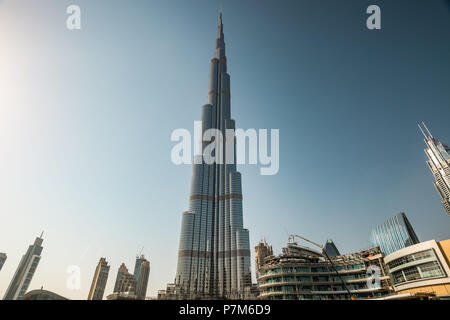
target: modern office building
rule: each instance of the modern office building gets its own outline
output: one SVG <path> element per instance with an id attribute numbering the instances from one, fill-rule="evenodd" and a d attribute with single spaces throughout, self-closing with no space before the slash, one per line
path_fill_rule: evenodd
<path id="1" fill-rule="evenodd" d="M 143 262 L 148 261 L 144 258 L 146 257 L 142 254 L 140 254 L 136 256 L 136 259 L 134 271 L 133 275 L 134 274 L 136 278 L 137 281 L 139 276 L 140 270 L 140 268 Z"/>
<path id="2" fill-rule="evenodd" d="M 387 255 L 393 252 L 420 242 L 412 226 L 407 218 L 405 213 L 402 212 L 392 217 L 382 224 L 373 229 L 371 233 L 371 241 L 373 246 L 379 246 L 384 254 Z"/>
<path id="3" fill-rule="evenodd" d="M 0 253 L 0 270 L 1 270 L 7 258 L 7 255 L 4 253 Z"/>
<path id="4" fill-rule="evenodd" d="M 332 256 L 339 256 L 340 254 L 337 248 L 332 240 L 330 239 L 331 240 L 327 240 L 325 246 L 324 245 L 324 250 L 327 255 L 331 257 Z"/>
<path id="5" fill-rule="evenodd" d="M 41 236 L 36 238 L 34 244 L 30 245 L 28 249 L 25 254 L 22 258 L 10 283 L 5 293 L 4 300 L 17 300 L 21 299 L 26 292 L 35 272 L 41 257 L 43 239 L 41 233 Z"/>
<path id="6" fill-rule="evenodd" d="M 70 300 L 66 298 L 48 290 L 39 289 L 37 290 L 33 290 L 26 293 L 22 298 L 22 300 Z"/>
<path id="7" fill-rule="evenodd" d="M 220 13 L 214 57 L 210 61 L 210 69 L 208 103 L 202 107 L 202 137 L 208 129 L 216 129 L 226 138 L 225 143 L 219 138 L 212 143 L 207 139 L 202 139 L 200 148 L 202 152 L 211 148 L 210 143 L 214 146 L 216 160 L 206 161 L 200 154 L 194 157 L 189 204 L 189 210 L 182 214 L 182 219 L 175 284 L 180 288 L 181 298 L 200 298 L 205 297 L 242 298 L 247 288 L 251 288 L 251 277 L 249 231 L 243 225 L 241 174 L 237 171 L 234 135 L 228 137 L 225 129 L 235 129 L 235 121 L 231 118 L 230 101 L 230 77 L 227 71 L 222 16 Z"/>
<path id="8" fill-rule="evenodd" d="M 88 296 L 88 300 L 102 300 L 103 298 L 106 285 L 110 268 L 105 258 L 100 258 L 99 262 L 96 268 Z"/>
<path id="9" fill-rule="evenodd" d="M 427 133 L 426 135 L 419 124 L 419 129 L 420 129 L 425 138 L 425 142 L 428 147 L 424 150 L 428 158 L 427 163 L 428 166 L 435 179 L 434 185 L 440 195 L 442 204 L 448 215 L 450 215 L 450 148 L 445 144 L 434 138 L 424 123 L 422 123 Z"/>
<path id="10" fill-rule="evenodd" d="M 260 271 L 258 283 L 260 293 L 259 298 L 273 300 L 348 300 L 352 297 L 357 299 L 383 296 L 391 293 L 390 280 L 383 261 L 384 256 L 379 247 L 373 248 L 350 254 L 329 257 L 333 264 L 324 256 L 317 251 L 300 246 L 294 243 L 294 245 L 284 249 L 282 255 L 266 257 Z M 372 282 L 374 269 L 379 271 L 378 282 Z"/>
<path id="11" fill-rule="evenodd" d="M 401 249 L 390 254 L 384 258 L 387 267 L 391 278 L 394 289 L 397 294 L 432 294 L 439 298 L 450 298 L 450 239 L 438 242 L 433 240 L 423 242 Z"/>
<path id="12" fill-rule="evenodd" d="M 139 273 L 136 274 L 136 293 L 137 299 L 143 300 L 146 296 L 148 283 L 149 279 L 150 269 L 150 262 L 147 260 L 142 256 L 141 255 L 140 259 L 144 259 L 140 261 L 140 267 L 135 271 Z"/>
<path id="13" fill-rule="evenodd" d="M 134 275 L 135 274 L 130 274 L 125 264 L 123 262 L 119 268 L 115 284 L 113 293 L 129 293 L 134 295 L 136 292 L 136 279 Z"/>

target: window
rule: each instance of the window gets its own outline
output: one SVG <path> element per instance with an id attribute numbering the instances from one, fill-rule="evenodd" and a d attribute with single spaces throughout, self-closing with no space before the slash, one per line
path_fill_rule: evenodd
<path id="1" fill-rule="evenodd" d="M 441 276 L 445 275 L 439 264 L 435 261 L 432 262 L 423 264 L 419 266 L 423 278 L 427 278 Z"/>
<path id="2" fill-rule="evenodd" d="M 406 281 L 405 280 L 405 279 L 401 270 L 399 271 L 397 271 L 392 274 L 394 284 L 398 284 Z"/>
<path id="3" fill-rule="evenodd" d="M 389 268 L 392 269 L 404 264 L 415 261 L 417 261 L 429 258 L 435 257 L 435 255 L 433 249 L 430 249 L 423 251 L 399 258 L 390 262 L 388 265 Z"/>
<path id="4" fill-rule="evenodd" d="M 414 267 L 410 267 L 403 269 L 403 272 L 405 276 L 406 281 L 411 281 L 416 280 L 421 278 L 420 274 L 418 270 L 417 266 L 412 266 Z"/>

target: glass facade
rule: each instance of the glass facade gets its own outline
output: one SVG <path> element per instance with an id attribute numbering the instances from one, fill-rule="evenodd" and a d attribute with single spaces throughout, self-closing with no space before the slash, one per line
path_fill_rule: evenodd
<path id="1" fill-rule="evenodd" d="M 136 287 L 136 295 L 137 299 L 141 299 L 141 300 L 145 299 L 147 293 L 147 289 L 150 271 L 150 262 L 142 257 L 141 255 L 141 259 L 140 264 L 138 269 L 139 273 L 136 277 L 137 282 Z"/>
<path id="2" fill-rule="evenodd" d="M 4 297 L 4 300 L 20 300 L 25 294 L 32 279 L 36 270 L 41 257 L 41 253 L 43 249 L 42 244 L 43 243 L 42 234 L 41 237 L 36 238 L 34 244 L 30 246 L 24 256 L 23 256 L 7 290 Z"/>
<path id="3" fill-rule="evenodd" d="M 328 256 L 336 256 L 340 255 L 340 254 L 337 248 L 332 240 L 327 240 L 326 245 L 325 243 L 324 249 L 325 251 Z"/>
<path id="4" fill-rule="evenodd" d="M 229 150 L 224 143 L 217 143 L 215 151 L 223 160 L 227 159 L 226 163 L 206 163 L 202 156 L 196 155 L 194 159 L 189 206 L 189 210 L 183 213 L 179 246 L 177 270 L 175 280 L 175 284 L 183 298 L 212 297 L 241 298 L 251 286 L 249 231 L 244 228 L 243 221 L 241 175 L 236 169 L 236 163 L 235 150 Z M 210 61 L 210 72 L 208 98 L 208 104 L 204 105 L 202 111 L 202 135 L 209 129 L 218 129 L 227 140 L 226 129 L 235 129 L 235 121 L 231 119 L 230 102 L 230 77 L 227 71 L 227 63 L 223 30 L 222 15 L 220 15 L 218 33 L 215 49 L 214 56 Z M 210 141 L 201 141 L 201 151 L 209 146 Z M 234 158 L 234 162 L 230 163 L 229 158 Z"/>
<path id="5" fill-rule="evenodd" d="M 426 135 L 419 124 L 419 127 L 425 138 L 425 142 L 427 146 L 424 153 L 428 156 L 427 164 L 434 178 L 434 185 L 442 200 L 442 204 L 448 215 L 450 215 L 450 148 L 445 144 L 433 137 L 424 123 L 423 125 L 427 133 Z"/>
<path id="6" fill-rule="evenodd" d="M 419 243 L 419 240 L 407 218 L 405 213 L 400 213 L 373 229 L 371 233 L 371 241 L 373 246 L 379 246 L 384 254 L 386 255 L 411 245 Z"/>

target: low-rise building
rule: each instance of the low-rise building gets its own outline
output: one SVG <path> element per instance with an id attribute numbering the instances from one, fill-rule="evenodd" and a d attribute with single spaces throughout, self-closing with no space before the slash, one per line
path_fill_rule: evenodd
<path id="1" fill-rule="evenodd" d="M 290 243 L 287 248 L 283 248 L 283 254 L 276 256 L 269 256 L 264 259 L 264 264 L 260 267 L 258 283 L 260 293 L 259 298 L 273 300 L 329 300 L 359 298 L 379 297 L 389 294 L 392 290 L 387 272 L 383 260 L 384 256 L 379 247 L 373 248 L 350 254 L 335 256 L 327 258 L 319 252 L 309 248 L 301 246 L 295 243 Z"/>
<path id="2" fill-rule="evenodd" d="M 38 290 L 33 290 L 26 293 L 22 298 L 22 300 L 70 300 L 53 292 L 46 290 L 40 289 L 36 289 Z"/>
<path id="3" fill-rule="evenodd" d="M 434 294 L 437 298 L 441 299 L 450 298 L 450 239 L 438 242 L 433 240 L 423 242 L 401 249 L 390 254 L 384 258 L 385 263 L 391 276 L 393 287 L 397 294 L 416 293 Z"/>

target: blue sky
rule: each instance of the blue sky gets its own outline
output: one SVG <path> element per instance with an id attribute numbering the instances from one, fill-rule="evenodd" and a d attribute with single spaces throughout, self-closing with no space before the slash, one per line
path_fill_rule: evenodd
<path id="1" fill-rule="evenodd" d="M 424 143 L 416 123 L 425 121 L 435 137 L 450 144 L 450 6 L 448 1 L 268 1 L 154 0 L 116 1 L 104 0 L 42 1 L 4 0 L 0 2 L 0 219 L 0 251 L 8 253 L 8 259 L 0 274 L 0 296 L 4 292 L 26 247 L 44 230 L 44 252 L 30 289 L 43 287 L 73 299 L 86 299 L 98 258 L 106 257 L 111 267 L 106 293 L 111 293 L 118 267 L 124 261 L 132 271 L 135 255 L 142 248 L 151 263 L 149 294 L 153 296 L 175 277 L 181 213 L 188 208 L 191 166 L 174 166 L 170 159 L 172 130 L 179 128 L 193 129 L 194 120 L 200 120 L 201 107 L 206 101 L 209 61 L 213 54 L 219 8 L 223 5 L 225 36 L 231 79 L 232 115 L 240 128 L 276 128 L 280 130 L 280 172 L 274 176 L 260 176 L 258 166 L 242 166 L 244 202 L 244 224 L 250 231 L 252 247 L 264 236 L 279 252 L 291 233 L 301 234 L 317 242 L 332 238 L 342 253 L 369 247 L 369 233 L 372 227 L 401 211 L 406 213 L 421 240 L 450 238 L 450 221 L 443 208 L 425 163 Z M 382 11 L 382 31 L 368 31 L 365 26 L 365 10 L 369 4 L 379 4 Z M 66 30 L 66 7 L 77 3 L 82 9 L 82 31 Z M 81 289 L 68 290 L 66 268 L 78 264 L 81 269 Z"/>

